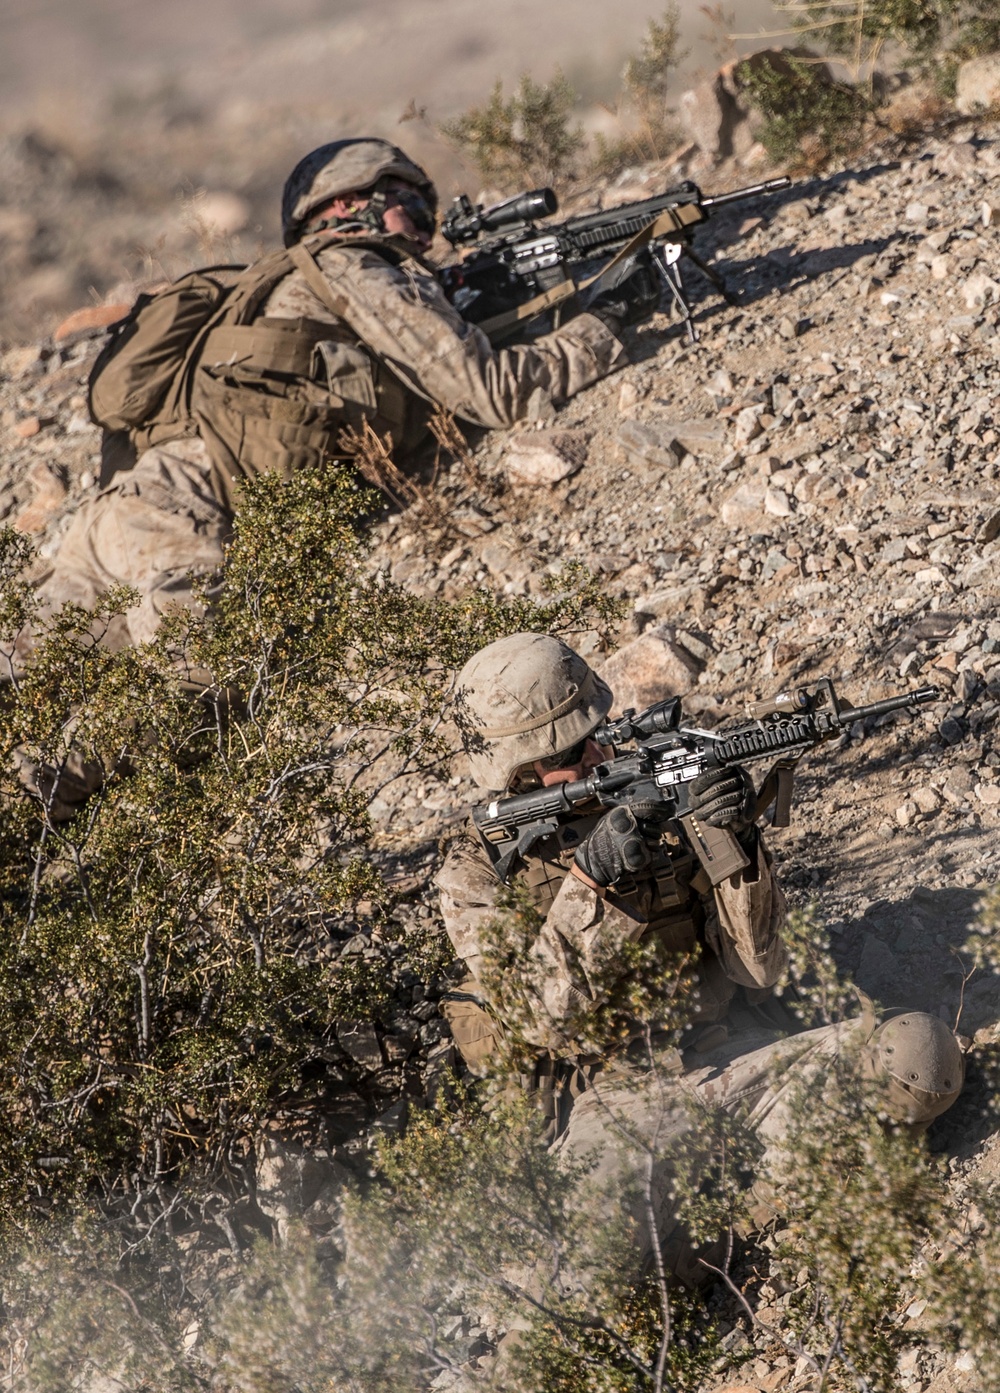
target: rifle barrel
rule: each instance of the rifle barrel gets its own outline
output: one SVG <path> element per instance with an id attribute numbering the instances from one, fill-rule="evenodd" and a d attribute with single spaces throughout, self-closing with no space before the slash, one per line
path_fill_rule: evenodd
<path id="1" fill-rule="evenodd" d="M 865 706 L 843 708 L 840 713 L 842 724 L 847 725 L 862 720 L 934 701 L 940 694 L 939 687 L 927 686 L 908 693 L 904 693 Z"/>
<path id="2" fill-rule="evenodd" d="M 789 187 L 792 182 L 787 175 L 728 192 L 702 198 L 701 203 L 703 207 L 717 207 L 749 198 L 761 194 L 774 192 Z"/>

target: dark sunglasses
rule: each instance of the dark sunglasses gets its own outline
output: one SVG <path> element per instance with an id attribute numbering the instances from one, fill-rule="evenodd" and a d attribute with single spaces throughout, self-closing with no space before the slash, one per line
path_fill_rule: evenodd
<path id="1" fill-rule="evenodd" d="M 581 763 L 585 754 L 589 736 L 587 736 L 569 749 L 551 756 L 546 757 L 535 762 L 545 772 L 560 769 L 573 768 Z"/>

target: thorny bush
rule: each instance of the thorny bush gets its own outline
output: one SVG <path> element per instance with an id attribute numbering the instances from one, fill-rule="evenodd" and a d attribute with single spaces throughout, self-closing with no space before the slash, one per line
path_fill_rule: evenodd
<path id="1" fill-rule="evenodd" d="M 126 1196 L 137 1220 L 161 1212 L 163 1185 L 187 1176 L 211 1177 L 228 1193 L 244 1186 L 249 1135 L 281 1097 L 308 1088 L 302 1073 L 329 1046 L 337 1017 L 377 1017 L 393 985 L 391 960 L 377 973 L 336 951 L 345 915 L 360 896 L 381 904 L 388 898 L 369 848 L 371 797 L 406 771 L 437 771 L 450 749 L 443 724 L 453 670 L 483 643 L 514 629 L 587 627 L 612 611 L 591 583 L 539 603 L 477 591 L 454 603 L 416 598 L 375 571 L 369 560 L 365 521 L 375 501 L 344 471 L 248 482 L 224 570 L 221 598 L 203 613 L 172 616 L 151 644 L 111 651 L 98 640 L 131 603 L 128 593 L 111 594 L 93 615 L 71 606 L 35 622 L 35 648 L 25 676 L 0 688 L 0 897 L 5 931 L 0 944 L 0 1015 L 4 1076 L 0 1100 L 0 1224 L 18 1229 L 34 1214 L 90 1196 Z M 0 618 L 8 638 L 33 619 L 23 540 L 7 531 L 0 552 Z M 100 787 L 69 821 L 56 819 L 59 776 L 76 769 Z"/>

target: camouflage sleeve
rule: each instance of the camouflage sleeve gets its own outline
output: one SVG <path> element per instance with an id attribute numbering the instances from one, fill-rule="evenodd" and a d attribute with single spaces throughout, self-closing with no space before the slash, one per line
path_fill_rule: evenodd
<path id="1" fill-rule="evenodd" d="M 780 979 L 787 963 L 787 952 L 781 937 L 787 913 L 784 895 L 773 873 L 771 857 L 762 838 L 758 838 L 757 863 L 717 886 L 707 902 L 706 940 L 720 960 L 727 976 L 734 982 L 750 987 L 771 987 Z"/>
<path id="2" fill-rule="evenodd" d="M 499 1015 L 510 1024 L 510 1012 L 516 1013 L 516 1029 L 528 1044 L 554 1051 L 563 1050 L 586 1032 L 587 1019 L 602 1000 L 598 979 L 624 943 L 640 937 L 646 925 L 601 898 L 574 875 L 567 876 L 533 942 L 518 962 L 517 980 L 504 981 L 504 1001 L 493 1001 Z M 480 848 L 468 837 L 454 846 L 437 878 L 446 929 L 457 954 L 463 959 L 480 987 L 489 975 L 487 959 L 498 939 L 496 897 L 500 885 Z"/>
<path id="3" fill-rule="evenodd" d="M 317 261 L 344 305 L 343 317 L 358 336 L 415 394 L 445 407 L 461 419 L 486 428 L 503 428 L 523 419 L 536 418 L 628 361 L 624 348 L 597 317 L 584 314 L 530 344 L 495 351 L 484 334 L 457 313 L 434 276 L 414 263 L 394 266 L 372 249 L 337 246 L 322 250 Z"/>

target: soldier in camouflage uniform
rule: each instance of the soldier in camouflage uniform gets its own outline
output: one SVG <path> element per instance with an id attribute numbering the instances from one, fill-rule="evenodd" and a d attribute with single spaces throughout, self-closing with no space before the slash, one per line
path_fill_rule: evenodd
<path id="1" fill-rule="evenodd" d="M 192 418 L 169 440 L 138 433 L 135 444 L 155 442 L 79 511 L 37 592 L 50 609 L 68 600 L 89 606 L 112 584 L 125 581 L 141 598 L 106 641 L 118 645 L 148 640 L 169 603 L 193 604 L 190 576 L 207 577 L 218 568 L 232 524 L 234 493 L 241 479 L 267 469 L 284 473 L 337 456 L 341 430 L 367 422 L 405 457 L 425 436 L 428 419 L 436 405 L 479 427 L 500 428 L 541 415 L 627 362 L 620 329 L 653 313 L 659 295 L 647 272 L 639 271 L 595 300 L 587 313 L 527 345 L 494 351 L 484 334 L 460 315 L 448 301 L 433 267 L 424 258 L 435 226 L 436 193 L 426 174 L 400 150 L 381 139 L 353 139 L 326 144 L 304 158 L 289 177 L 283 194 L 284 272 L 258 305 L 251 323 L 215 328 L 192 364 Z"/>
<path id="2" fill-rule="evenodd" d="M 754 786 L 743 769 L 723 769 L 704 774 L 691 785 L 692 810 L 703 823 L 731 830 L 749 858 L 749 866 L 715 888 L 679 838 L 653 830 L 624 808 L 583 812 L 523 856 L 516 878 L 544 917 L 539 933 L 519 966 L 517 1035 L 538 1050 L 532 1087 L 546 1112 L 554 1144 L 570 1159 L 596 1158 L 596 1177 L 637 1179 L 640 1159 L 622 1146 L 622 1127 L 666 1139 L 685 1128 L 683 1108 L 673 1106 L 682 1095 L 741 1115 L 767 1146 L 785 1134 L 798 1086 L 822 1075 L 824 1061 L 841 1050 L 857 1049 L 863 1070 L 877 1080 L 887 1113 L 920 1130 L 957 1099 L 964 1076 L 962 1053 L 944 1022 L 919 1012 L 896 1016 L 877 1026 L 869 1003 L 859 1020 L 787 1036 L 768 1019 L 764 1005 L 787 964 L 781 935 L 787 908 L 755 816 Z M 578 655 L 556 637 L 526 633 L 498 640 L 473 657 L 458 676 L 457 711 L 474 779 L 494 795 L 578 779 L 613 755 L 590 737 L 612 708 L 612 692 Z M 673 953 L 694 955 L 697 986 L 680 1049 L 662 1052 L 658 1069 L 639 1066 L 626 1046 L 610 1058 L 594 1058 L 580 1042 L 604 1004 L 597 966 L 622 945 L 652 936 Z M 484 1074 L 508 1026 L 481 982 L 495 920 L 499 883 L 489 857 L 472 830 L 454 844 L 438 877 L 444 922 L 456 952 L 470 971 L 467 981 L 442 1004 L 457 1045 L 473 1073 Z M 692 1277 L 691 1254 L 669 1217 L 669 1169 L 664 1157 L 656 1179 L 661 1240 L 674 1233 L 667 1256 L 681 1276 Z M 636 1216 L 647 1250 L 651 1241 L 641 1205 Z"/>
<path id="3" fill-rule="evenodd" d="M 286 253 L 275 253 L 243 274 L 254 309 L 248 323 L 221 320 L 184 366 L 191 418 L 165 428 L 154 421 L 132 433 L 130 463 L 79 509 L 56 553 L 34 580 L 42 616 L 69 601 L 91 608 L 108 588 L 122 582 L 138 591 L 138 603 L 100 635 L 105 646 L 119 648 L 150 639 L 169 605 L 194 607 L 193 586 L 218 571 L 232 530 L 234 501 L 240 480 L 269 469 L 286 475 L 345 455 L 339 439 L 345 427 L 371 426 L 404 459 L 425 437 L 430 416 L 438 405 L 477 427 L 500 428 L 538 417 L 627 362 L 621 329 L 652 314 L 659 291 L 646 269 L 633 270 L 591 302 L 588 312 L 529 344 L 494 351 L 485 335 L 452 307 L 432 266 L 424 258 L 435 226 L 436 192 L 426 174 L 399 149 L 380 139 L 350 139 L 322 146 L 302 159 L 284 186 L 282 213 Z M 61 776 L 55 816 L 65 817 L 100 784 L 99 772 L 73 756 Z M 9 653 L 0 651 L 0 681 L 18 676 L 31 652 L 32 632 L 25 628 Z"/>

